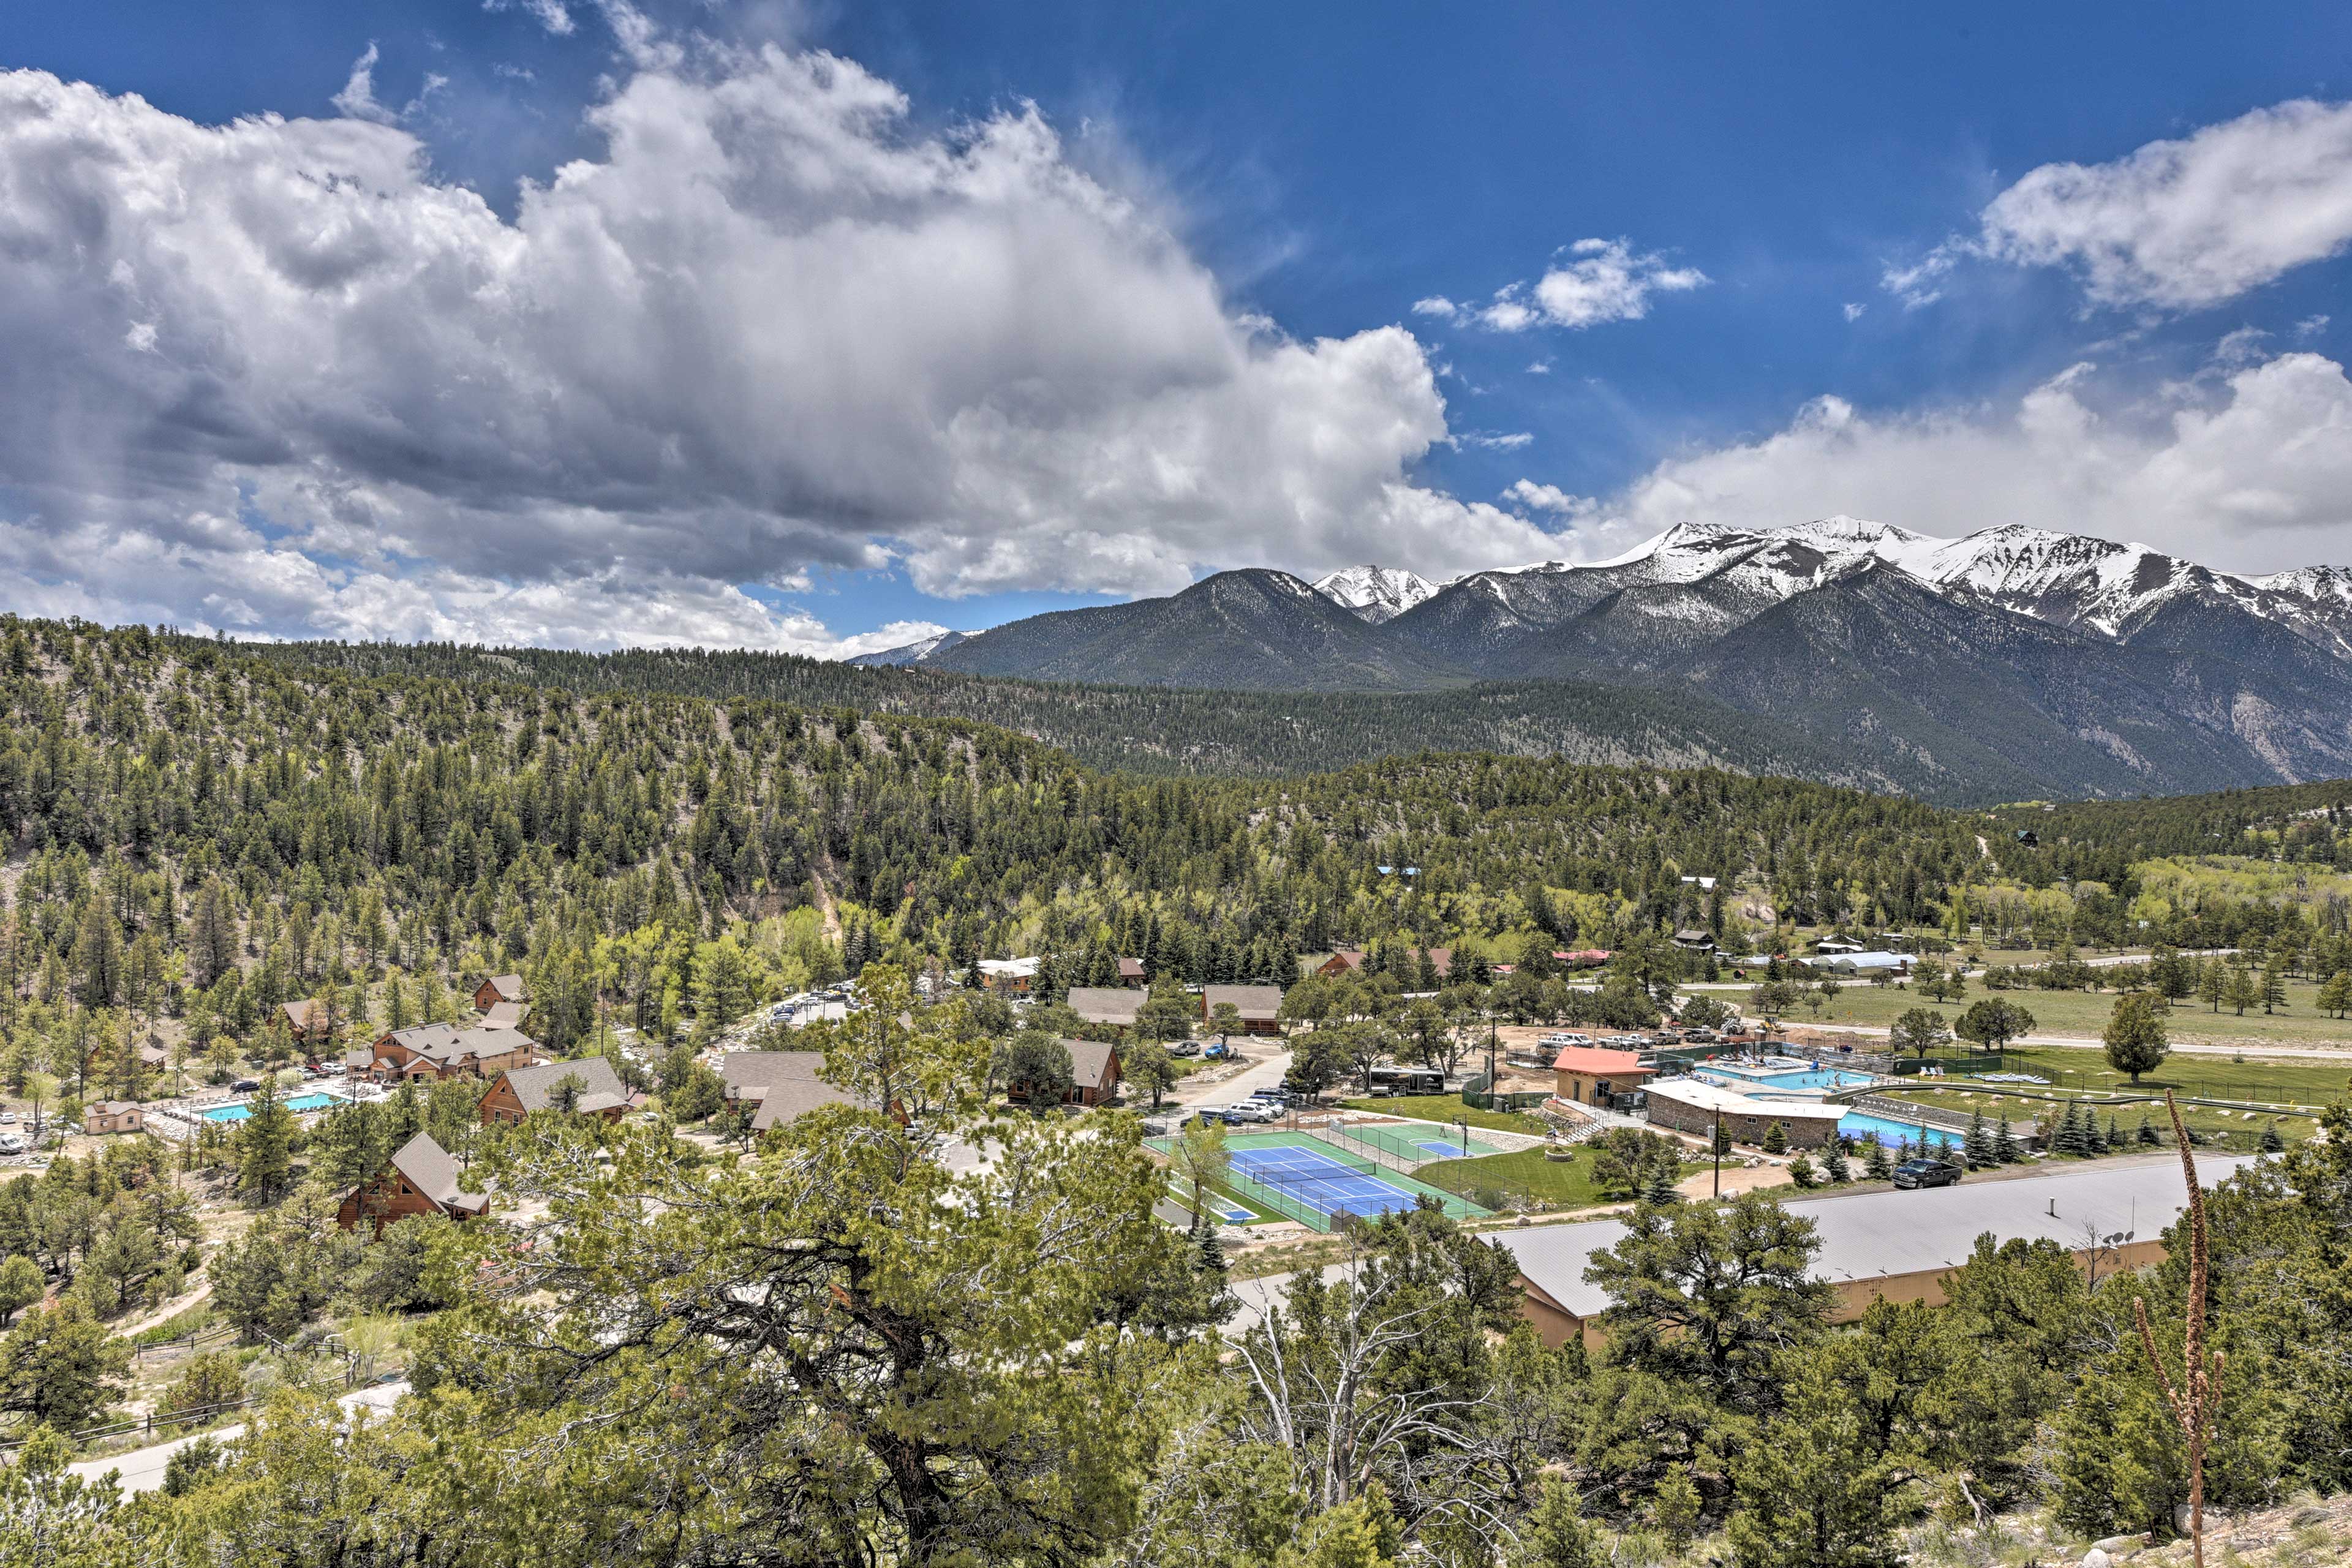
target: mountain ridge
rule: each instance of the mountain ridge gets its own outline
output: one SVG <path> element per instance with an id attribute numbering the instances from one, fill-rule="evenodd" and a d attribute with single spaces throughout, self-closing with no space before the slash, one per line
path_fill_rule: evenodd
<path id="1" fill-rule="evenodd" d="M 2326 565 L 2253 577 L 2219 572 L 2147 547 L 2004 524 L 1950 541 L 1853 517 L 1833 516 L 1776 530 L 1683 522 L 1609 560 L 1587 564 L 1550 562 L 1470 574 L 1442 585 L 1391 567 L 1349 567 L 1315 583 L 1263 567 L 1214 574 L 1170 597 L 1029 617 L 891 663 L 980 676 L 1202 690 L 1417 694 L 1552 679 L 1688 695 L 1791 727 L 1850 754 L 1855 772 L 1942 795 L 2029 781 L 2099 795 L 2223 787 L 2352 774 L 2352 573 Z"/>

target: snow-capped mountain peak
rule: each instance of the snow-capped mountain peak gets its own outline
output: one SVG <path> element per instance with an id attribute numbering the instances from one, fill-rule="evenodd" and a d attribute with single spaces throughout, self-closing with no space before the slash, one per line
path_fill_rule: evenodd
<path id="1" fill-rule="evenodd" d="M 1314 590 L 1372 625 L 1383 624 L 1438 594 L 1439 587 L 1409 570 L 1365 563 L 1335 571 L 1312 584 Z"/>

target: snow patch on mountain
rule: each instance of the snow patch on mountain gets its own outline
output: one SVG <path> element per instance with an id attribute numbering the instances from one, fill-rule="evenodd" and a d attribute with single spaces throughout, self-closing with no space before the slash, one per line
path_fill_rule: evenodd
<path id="1" fill-rule="evenodd" d="M 1382 624 L 1435 595 L 1441 588 L 1409 570 L 1369 563 L 1339 569 L 1313 583 L 1312 589 L 1373 625 Z"/>
<path id="2" fill-rule="evenodd" d="M 845 661 L 849 665 L 864 668 L 908 667 L 921 663 L 937 654 L 968 640 L 978 634 L 965 631 L 946 631 L 906 645 L 852 658 Z"/>

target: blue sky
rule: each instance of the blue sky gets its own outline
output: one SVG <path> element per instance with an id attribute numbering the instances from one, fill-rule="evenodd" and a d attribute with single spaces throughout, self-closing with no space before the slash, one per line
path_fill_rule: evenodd
<path id="1" fill-rule="evenodd" d="M 1681 518 L 1750 523 L 1851 510 L 1938 533 L 2014 521 L 2137 538 L 2233 570 L 2352 559 L 2343 378 L 2352 165 L 2343 7 L 2031 7 L 1087 6 L 479 4 L 16 4 L 0 11 L 0 65 L 95 88 L 90 100 L 18 88 L 76 136 L 0 138 L 0 192 L 31 203 L 46 243 L 110 209 L 109 288 L 56 272 L 2 278 L 26 309 L 0 311 L 0 409 L 26 429 L 0 448 L 0 588 L 21 607 L 288 635 L 459 636 L 563 642 L 736 641 L 832 651 L 922 623 L 962 626 L 1173 586 L 1211 568 L 1384 561 L 1439 576 L 1514 560 L 1602 555 Z M 171 170 L 194 209 L 153 230 L 131 166 Z M 575 159 L 600 173 L 583 205 L 525 200 Z M 315 124 L 231 143 L 217 128 L 260 114 Z M 378 198 L 347 212 L 314 194 L 350 186 Z M 708 176 L 719 208 L 678 195 Z"/>

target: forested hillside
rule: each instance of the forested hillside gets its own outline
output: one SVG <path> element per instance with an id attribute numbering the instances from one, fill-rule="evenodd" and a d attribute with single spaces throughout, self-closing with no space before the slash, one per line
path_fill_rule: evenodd
<path id="1" fill-rule="evenodd" d="M 195 1030 L 250 1031 L 278 1000 L 375 979 L 355 1005 L 420 1018 L 445 980 L 520 968 L 535 986 L 535 1025 L 561 1047 L 605 1009 L 644 1024 L 718 1009 L 878 957 L 958 969 L 978 956 L 1118 950 L 1198 981 L 1287 977 L 1299 953 L 1390 937 L 1508 957 L 1551 942 L 1615 946 L 1686 924 L 1769 937 L 1771 925 L 1948 924 L 2016 890 L 2069 889 L 2032 906 L 2078 941 L 2121 940 L 2141 860 L 2200 853 L 2345 862 L 2344 785 L 2000 814 L 1955 814 L 1892 796 L 1720 772 L 1590 767 L 1522 758 L 1426 754 L 1277 781 L 1151 779 L 1091 770 L 1055 750 L 988 725 L 782 704 L 346 672 L 142 632 L 16 623 L 0 658 L 0 829 L 10 837 L 0 995 L 30 995 L 41 1034 L 89 1035 L 92 1009 L 195 1015 Z M 2214 941 L 2279 918 L 2274 898 L 2175 902 L 2144 940 Z M 707 997 L 698 943 L 731 975 Z M 2344 912 L 2314 907 L 2304 917 L 2332 930 Z"/>
<path id="2" fill-rule="evenodd" d="M 879 956 L 957 967 L 980 955 L 1120 945 L 1196 980 L 1286 976 L 1299 952 L 1402 932 L 1426 945 L 1553 940 L 1610 943 L 1723 913 L 1687 877 L 1751 878 L 1799 913 L 1836 920 L 1856 900 L 1900 920 L 1931 918 L 1942 889 L 1980 859 L 1968 823 L 1915 802 L 1789 781 L 1475 756 L 1404 759 L 1282 782 L 1149 780 L 1093 772 L 1045 746 L 986 726 L 772 704 L 345 674 L 127 632 L 21 623 L 7 629 L 0 668 L 0 826 L 13 842 L 0 941 L 0 995 L 30 994 L 34 1016 L 15 1048 L 46 1035 L 89 1038 L 93 1011 L 194 1014 L 194 1035 L 250 1032 L 278 1002 L 331 986 L 402 1020 L 427 1016 L 443 980 L 520 968 L 534 985 L 534 1027 L 559 1047 L 586 1029 L 600 1005 L 637 1022 L 749 1004 L 740 978 L 709 997 L 698 942 L 723 973 L 747 962 L 786 987 Z"/>
<path id="3" fill-rule="evenodd" d="M 977 678 L 929 668 L 866 668 L 785 655 L 725 650 L 636 650 L 598 655 L 520 647 L 488 649 L 435 644 L 237 644 L 237 653 L 301 668 L 551 686 L 576 693 L 663 692 L 719 700 L 751 698 L 813 707 L 840 704 L 875 712 L 961 719 L 1002 726 L 1064 751 L 1092 766 L 1150 775 L 1263 776 L 1305 773 L 1421 751 L 1483 752 L 1591 763 L 1729 768 L 1944 798 L 1951 782 L 1939 772 L 1900 755 L 1858 757 L 1786 724 L 1759 719 L 1688 693 L 1562 680 L 1497 681 L 1440 694 L 1327 691 L 1307 694 L 1236 690 L 1190 690 Z M 1997 770 L 1963 791 L 1969 800 L 2034 794 L 2043 782 L 2030 771 Z"/>

